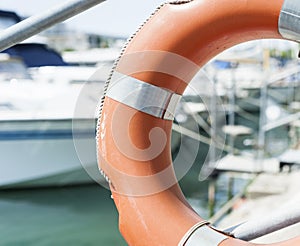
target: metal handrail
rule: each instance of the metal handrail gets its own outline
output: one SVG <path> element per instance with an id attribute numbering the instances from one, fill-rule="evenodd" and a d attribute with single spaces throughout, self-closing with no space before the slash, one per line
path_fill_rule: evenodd
<path id="1" fill-rule="evenodd" d="M 56 24 L 66 20 L 106 0 L 70 0 L 63 4 L 61 4 L 41 13 L 28 18 L 6 29 L 1 33 L 0 38 L 0 52 L 16 44 L 21 42 L 34 35 Z"/>
<path id="2" fill-rule="evenodd" d="M 300 210 L 297 202 L 296 204 L 291 205 L 287 208 L 283 208 L 283 209 L 278 211 L 271 215 L 269 215 L 264 218 L 259 218 L 259 224 L 257 220 L 252 220 L 247 222 L 240 225 L 231 232 L 235 237 L 247 241 L 249 241 L 271 233 L 287 227 L 296 224 L 300 222 Z"/>

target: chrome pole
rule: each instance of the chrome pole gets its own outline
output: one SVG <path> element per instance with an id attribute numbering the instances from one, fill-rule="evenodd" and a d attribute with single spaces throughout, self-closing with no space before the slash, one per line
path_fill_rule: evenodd
<path id="1" fill-rule="evenodd" d="M 249 241 L 271 233 L 300 222 L 299 198 L 297 202 L 287 204 L 286 206 L 265 217 L 261 217 L 255 220 L 252 220 L 240 225 L 230 232 L 237 238 L 247 241 Z"/>
<path id="2" fill-rule="evenodd" d="M 41 13 L 28 18 L 8 28 L 1 33 L 0 38 L 0 52 L 42 31 L 56 24 L 66 20 L 94 6 L 106 0 L 70 0 L 62 4 L 54 7 Z"/>

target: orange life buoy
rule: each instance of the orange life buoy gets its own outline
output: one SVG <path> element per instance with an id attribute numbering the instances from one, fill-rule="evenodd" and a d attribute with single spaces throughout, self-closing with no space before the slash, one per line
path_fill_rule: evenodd
<path id="1" fill-rule="evenodd" d="M 129 245 L 192 245 L 196 242 L 200 245 L 247 245 L 248 243 L 233 239 L 211 228 L 188 204 L 178 185 L 172 166 L 170 147 L 170 140 L 173 115 L 176 104 L 190 81 L 199 69 L 208 61 L 222 51 L 236 44 L 254 39 L 273 38 L 299 40 L 300 26 L 299 16 L 300 6 L 297 0 L 272 0 L 268 1 L 254 0 L 187 0 L 162 4 L 130 39 L 117 62 L 107 84 L 105 97 L 101 103 L 97 133 L 98 155 L 99 167 L 109 181 L 114 201 L 118 209 L 120 230 Z M 282 245 L 300 245 L 300 239 L 293 239 Z"/>

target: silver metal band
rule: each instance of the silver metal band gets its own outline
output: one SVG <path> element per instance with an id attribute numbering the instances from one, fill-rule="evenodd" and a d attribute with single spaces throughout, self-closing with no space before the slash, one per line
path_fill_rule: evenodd
<path id="1" fill-rule="evenodd" d="M 135 109 L 151 115 L 156 117 L 168 120 L 173 120 L 176 107 L 181 97 L 181 95 L 176 94 L 166 89 L 161 88 L 120 73 L 115 71 L 111 79 L 106 96 Z"/>
<path id="2" fill-rule="evenodd" d="M 185 235 L 182 239 L 178 245 L 179 246 L 198 246 L 202 245 L 209 246 L 217 246 L 223 241 L 229 237 L 221 233 L 214 230 L 208 226 L 206 225 L 210 223 L 206 221 L 202 221 L 193 226 Z"/>
<path id="3" fill-rule="evenodd" d="M 279 25 L 279 32 L 284 38 L 293 40 L 298 41 L 300 41 L 300 1 L 298 0 L 285 0 L 280 13 L 279 22 L 278 27 Z"/>

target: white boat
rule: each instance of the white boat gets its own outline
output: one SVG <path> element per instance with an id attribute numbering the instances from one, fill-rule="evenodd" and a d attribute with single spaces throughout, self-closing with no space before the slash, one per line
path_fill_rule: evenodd
<path id="1" fill-rule="evenodd" d="M 36 78 L 32 79 L 23 63 L 17 59 L 12 59 L 4 53 L 0 58 L 1 71 L 0 76 L 0 152 L 1 157 L 0 168 L 0 188 L 13 188 L 43 186 L 50 186 L 89 183 L 95 179 L 101 182 L 101 177 L 98 171 L 96 159 L 95 129 L 96 127 L 95 112 L 98 101 L 102 94 L 105 79 L 110 68 L 62 67 L 39 67 L 33 73 Z M 81 112 L 81 106 L 85 110 Z"/>
<path id="2" fill-rule="evenodd" d="M 0 170 L 0 188 L 20 188 L 42 186 L 59 186 L 64 185 L 89 183 L 93 181 L 83 167 L 81 161 L 78 157 L 76 151 L 73 141 L 72 128 L 72 120 L 68 119 L 36 119 L 32 120 L 0 120 L 0 148 L 1 155 Z M 90 158 L 85 160 L 84 166 L 89 173 L 94 173 L 93 177 L 97 176 L 98 171 L 95 156 L 95 133 L 90 131 L 89 127 L 86 128 L 83 120 L 81 129 L 75 129 L 82 134 L 75 139 L 85 146 L 86 156 Z"/>
<path id="3" fill-rule="evenodd" d="M 1 158 L 0 165 L 0 188 L 16 188 L 50 186 L 70 185 L 104 181 L 97 168 L 95 135 L 96 123 L 95 113 L 97 104 L 103 92 L 103 86 L 111 66 L 103 64 L 97 67 L 79 67 L 71 66 L 65 62 L 57 52 L 48 48 L 46 44 L 37 36 L 12 47 L 0 54 L 0 154 Z M 20 21 L 20 17 L 13 12 L 0 11 L 0 29 L 4 29 Z"/>

